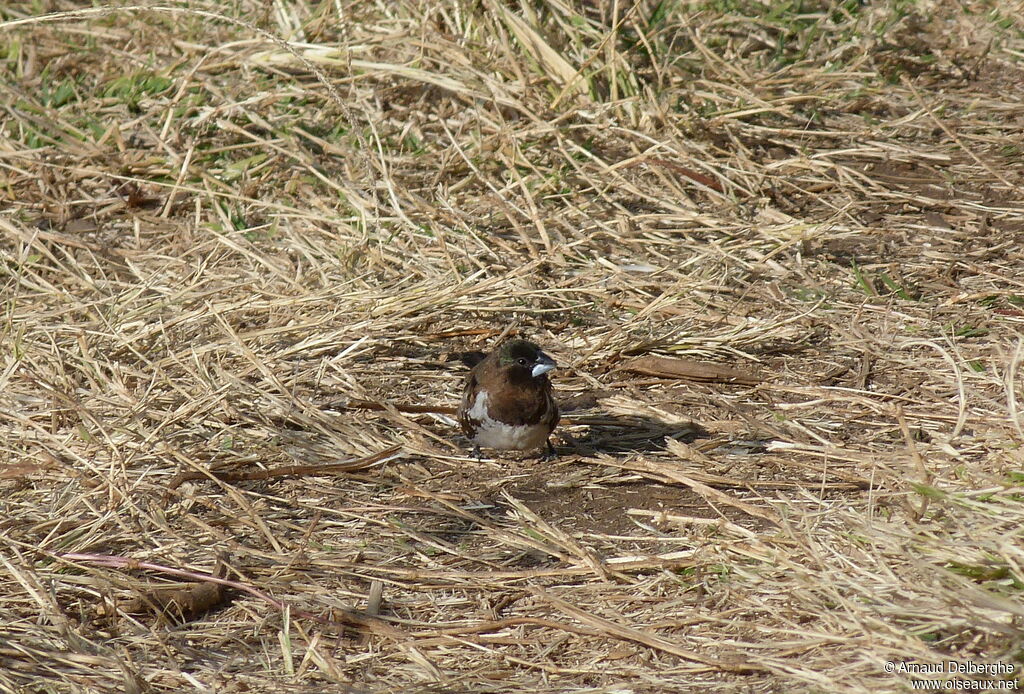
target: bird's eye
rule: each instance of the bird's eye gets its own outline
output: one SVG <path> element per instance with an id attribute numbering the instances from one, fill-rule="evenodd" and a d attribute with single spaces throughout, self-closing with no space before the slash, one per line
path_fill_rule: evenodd
<path id="1" fill-rule="evenodd" d="M 524 366 L 528 365 L 528 360 L 525 358 L 520 358 L 517 360 L 519 365 Z"/>

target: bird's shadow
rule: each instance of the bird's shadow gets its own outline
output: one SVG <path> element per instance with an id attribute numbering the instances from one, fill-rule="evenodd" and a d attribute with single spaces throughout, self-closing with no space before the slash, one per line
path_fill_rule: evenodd
<path id="1" fill-rule="evenodd" d="M 581 437 L 563 430 L 561 437 L 574 448 L 574 452 L 581 455 L 591 455 L 600 453 L 649 452 L 665 450 L 666 440 L 670 438 L 687 443 L 709 435 L 706 429 L 695 422 L 671 425 L 651 418 L 634 416 L 601 415 L 583 418 L 573 424 L 583 424 L 588 426 L 586 433 Z M 593 423 L 589 420 L 600 420 Z"/>
<path id="2" fill-rule="evenodd" d="M 574 447 L 577 454 L 590 455 L 597 453 L 647 452 L 665 450 L 667 438 L 671 438 L 687 443 L 710 435 L 706 429 L 694 421 L 667 422 L 648 416 L 636 414 L 625 415 L 606 412 L 590 397 L 564 399 L 558 403 L 564 418 L 555 434 Z M 580 435 L 573 431 L 583 425 L 587 429 Z"/>

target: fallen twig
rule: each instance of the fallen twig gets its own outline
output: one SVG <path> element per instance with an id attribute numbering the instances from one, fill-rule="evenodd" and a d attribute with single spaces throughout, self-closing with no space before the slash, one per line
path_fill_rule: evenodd
<path id="1" fill-rule="evenodd" d="M 352 611 L 342 611 L 334 610 L 330 619 L 310 612 L 293 608 L 287 603 L 246 583 L 217 576 L 209 573 L 187 570 L 138 560 L 128 557 L 82 553 L 47 553 L 50 557 L 65 561 L 128 570 L 147 570 L 200 582 L 210 583 L 247 593 L 270 604 L 282 612 L 287 611 L 293 616 L 314 621 L 318 623 L 338 627 L 356 627 L 369 630 L 376 634 L 407 641 L 408 635 L 378 618 Z"/>
<path id="2" fill-rule="evenodd" d="M 223 472 L 217 471 L 193 471 L 181 472 L 168 482 L 166 496 L 186 481 L 208 478 L 231 482 L 249 480 L 262 480 L 293 476 L 327 475 L 345 473 L 361 470 L 396 454 L 402 447 L 396 445 L 370 456 L 343 463 L 323 465 L 300 465 L 286 466 L 264 470 Z"/>

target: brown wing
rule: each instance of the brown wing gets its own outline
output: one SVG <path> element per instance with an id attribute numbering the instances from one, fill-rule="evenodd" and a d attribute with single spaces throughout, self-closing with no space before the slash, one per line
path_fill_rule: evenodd
<path id="1" fill-rule="evenodd" d="M 495 419 L 511 426 L 533 425 L 541 423 L 557 422 L 558 415 L 557 406 L 552 395 L 552 386 L 545 376 L 541 379 L 531 379 L 517 383 L 514 388 L 489 389 L 490 400 L 489 405 L 489 415 Z"/>
<path id="2" fill-rule="evenodd" d="M 479 423 L 468 415 L 475 399 L 477 390 L 477 381 L 474 373 L 470 372 L 467 377 L 464 388 L 461 402 L 457 412 L 457 418 L 464 434 L 471 439 L 475 436 L 476 430 Z"/>
<path id="3" fill-rule="evenodd" d="M 545 388 L 546 404 L 546 412 L 543 420 L 548 429 L 549 434 L 554 430 L 560 418 L 560 414 L 558 406 L 553 395 L 553 390 L 549 382 Z"/>

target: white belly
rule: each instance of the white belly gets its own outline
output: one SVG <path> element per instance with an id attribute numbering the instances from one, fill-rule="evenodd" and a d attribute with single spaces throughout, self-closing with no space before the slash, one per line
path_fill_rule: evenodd
<path id="1" fill-rule="evenodd" d="M 513 426 L 493 421 L 483 423 L 478 427 L 474 441 L 479 445 L 495 449 L 508 449 L 526 450 L 543 446 L 547 439 L 547 431 L 545 427 L 537 425 L 529 426 Z"/>
<path id="2" fill-rule="evenodd" d="M 479 445 L 495 449 L 508 450 L 526 450 L 542 446 L 546 443 L 548 435 L 547 429 L 544 425 L 521 426 L 512 426 L 491 418 L 488 412 L 488 406 L 489 398 L 487 393 L 482 391 L 478 394 L 468 414 L 475 422 L 479 422 L 476 428 L 474 442 Z"/>

